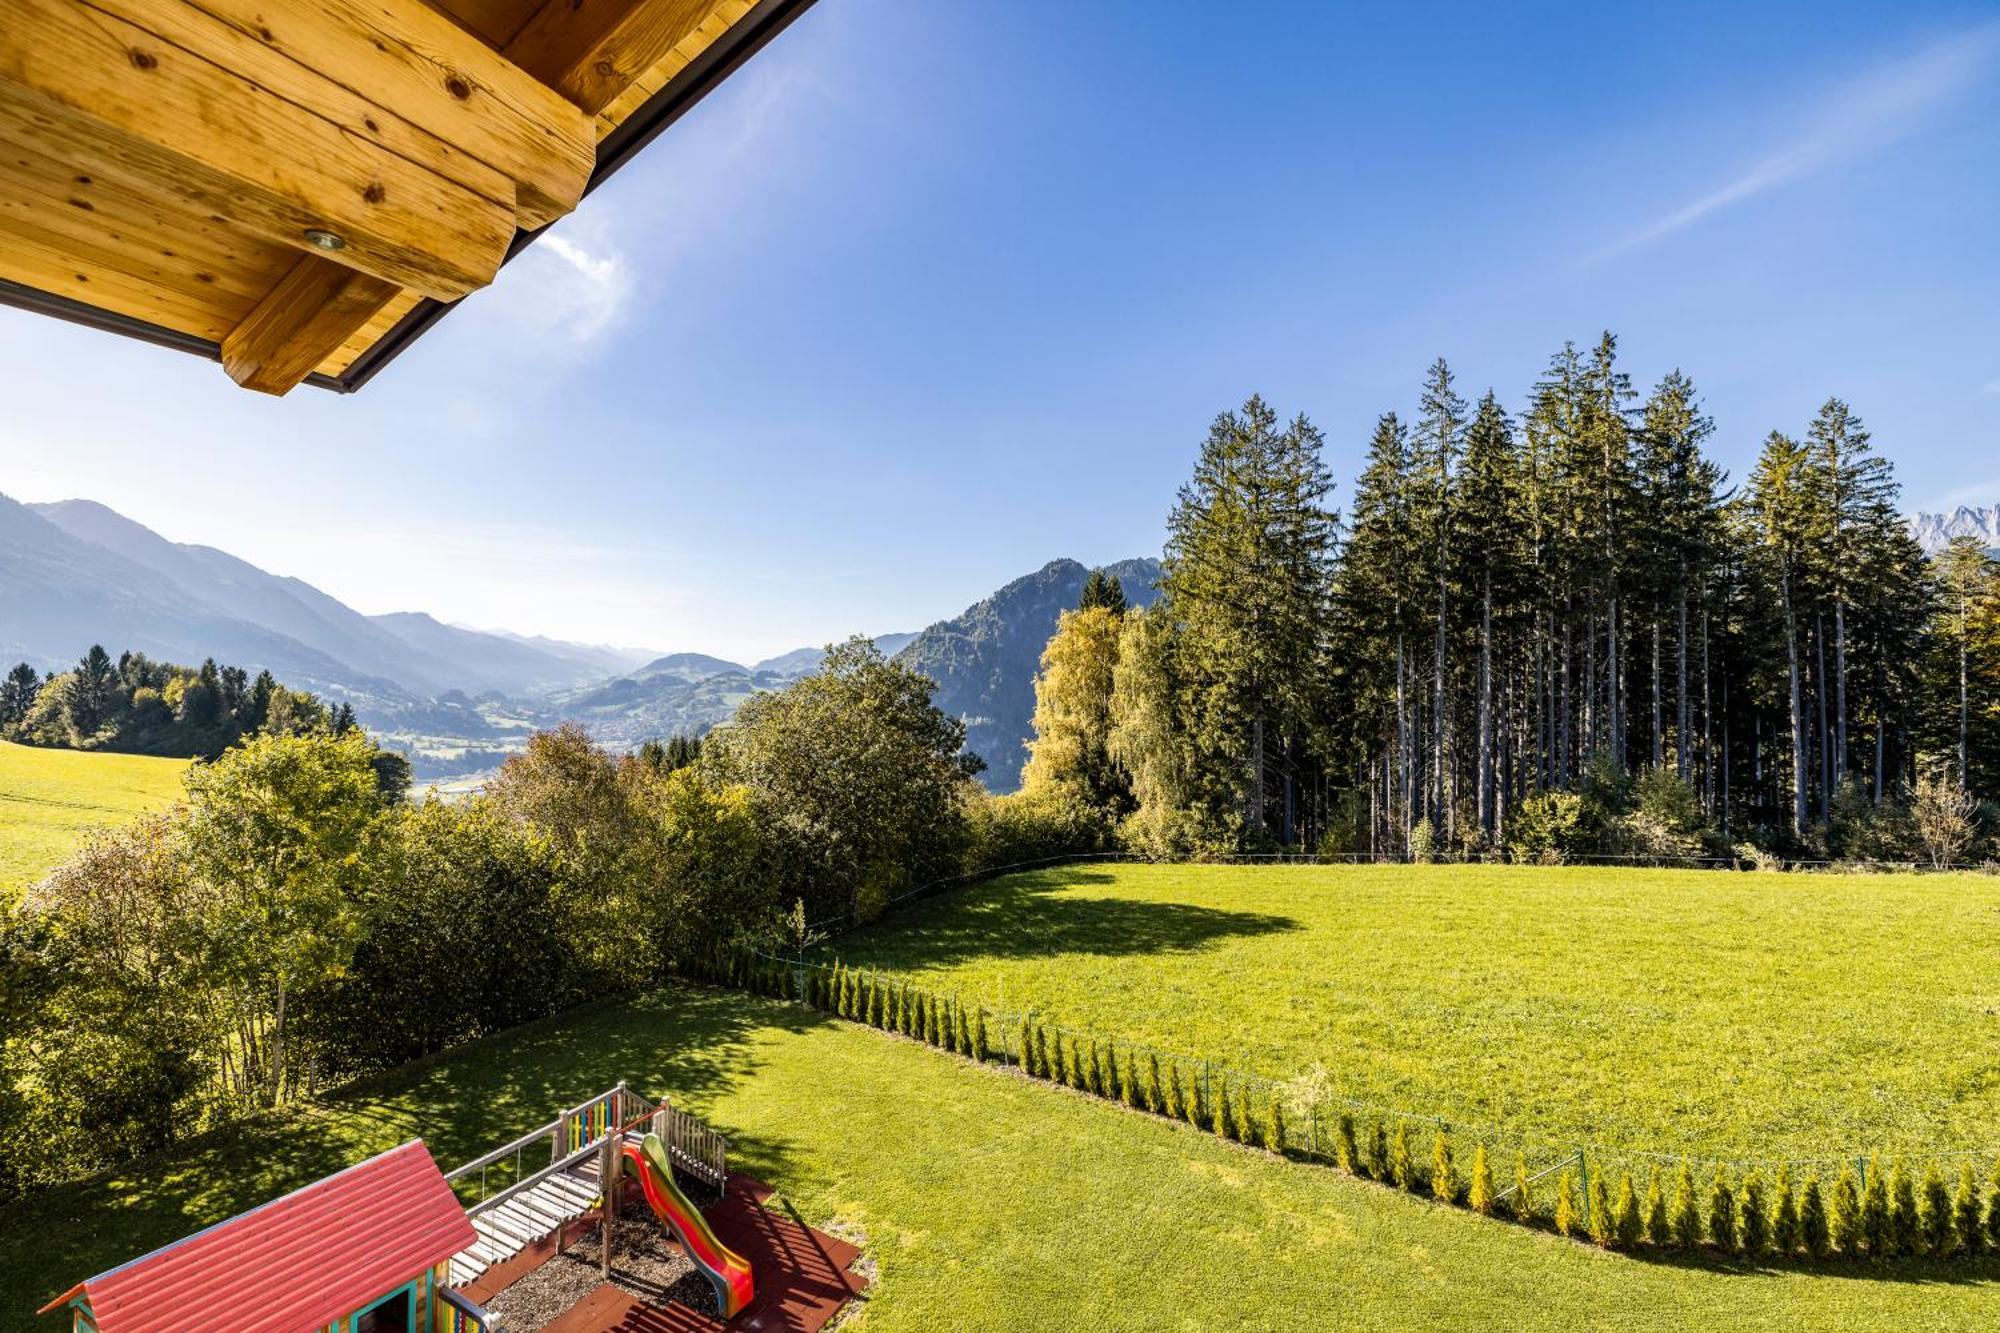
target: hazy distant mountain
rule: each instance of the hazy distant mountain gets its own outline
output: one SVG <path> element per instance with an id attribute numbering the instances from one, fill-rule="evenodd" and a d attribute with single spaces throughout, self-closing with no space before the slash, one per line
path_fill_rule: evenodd
<path id="1" fill-rule="evenodd" d="M 824 647 L 813 646 L 800 648 L 759 662 L 751 669 L 753 673 L 774 675 L 792 679 L 809 673 L 818 667 L 824 656 Z M 876 636 L 871 642 L 886 657 L 893 657 L 917 637 L 917 633 L 892 633 Z"/>
<path id="2" fill-rule="evenodd" d="M 685 652 L 661 656 L 630 672 L 630 678 L 637 681 L 676 680 L 685 683 L 693 683 L 724 673 L 749 674 L 749 669 L 737 663 L 699 653 Z"/>
<path id="3" fill-rule="evenodd" d="M 99 523 L 129 553 L 78 536 L 31 508 L 0 495 L 0 659 L 27 661 L 41 669 L 68 668 L 94 642 L 116 653 L 130 648 L 164 660 L 195 664 L 210 656 L 225 662 L 270 669 L 289 684 L 309 688 L 345 687 L 363 696 L 398 698 L 405 693 L 395 681 L 355 666 L 289 634 L 196 593 L 174 575 L 198 582 L 196 571 L 219 554 L 190 549 L 185 563 L 169 562 L 169 569 L 152 568 L 139 535 L 118 530 L 102 515 L 73 511 L 63 516 L 79 527 Z"/>
<path id="4" fill-rule="evenodd" d="M 966 722 L 968 748 L 988 763 L 982 779 L 993 791 L 1004 792 L 1017 788 L 1032 724 L 1033 682 L 1042 650 L 1054 631 L 1060 611 L 1075 607 L 1090 569 L 1074 560 L 1058 559 L 1033 574 L 1015 580 L 955 618 L 932 625 L 901 651 L 897 658 L 938 682 L 937 705 Z M 1142 557 L 1102 567 L 1120 579 L 1130 604 L 1144 607 L 1156 600 L 1160 569 L 1158 560 Z"/>
<path id="5" fill-rule="evenodd" d="M 418 612 L 366 616 L 299 579 L 277 576 L 216 548 L 173 542 L 95 501 L 70 500 L 24 507 L 11 501 L 13 543 L 0 553 L 0 581 L 22 580 L 22 593 L 0 604 L 0 648 L 42 666 L 66 665 L 95 641 L 115 653 L 129 647 L 175 661 L 198 662 L 206 657 L 254 668 L 266 666 L 290 684 L 355 696 L 360 703 L 403 704 L 455 689 L 523 695 L 576 685 L 629 667 L 639 657 L 610 649 L 463 629 Z"/>
<path id="6" fill-rule="evenodd" d="M 2000 553 L 2000 505 L 1977 507 L 1961 505 L 1949 513 L 1917 513 L 1910 516 L 1909 523 L 1912 534 L 1927 553 L 1936 555 L 1955 537 L 1968 536 L 1978 540 L 1991 551 Z"/>

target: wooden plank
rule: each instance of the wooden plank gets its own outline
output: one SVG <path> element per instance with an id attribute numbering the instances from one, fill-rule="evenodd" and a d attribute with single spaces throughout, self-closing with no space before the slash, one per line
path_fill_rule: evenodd
<path id="1" fill-rule="evenodd" d="M 756 0 L 722 0 L 708 17 L 599 112 L 595 122 L 599 142 L 680 73 L 688 64 L 754 7 Z"/>
<path id="2" fill-rule="evenodd" d="M 257 0 L 85 0 L 339 124 L 349 134 L 374 142 L 515 211 L 520 226 L 543 226 L 575 208 L 594 164 L 593 128 L 581 110 L 420 0 L 299 0 L 278 7 Z"/>
<path id="3" fill-rule="evenodd" d="M 60 158 L 86 174 L 129 181 L 280 243 L 300 245 L 307 230 L 324 229 L 344 240 L 336 262 L 447 300 L 490 282 L 514 230 L 513 213 L 243 79 L 144 30 L 75 0 L 7 0 L 6 23 L 0 26 L 0 100 L 18 112 L 31 148 Z"/>
<path id="4" fill-rule="evenodd" d="M 709 17 L 723 0 L 548 0 L 504 50 L 508 58 L 595 116 Z"/>
<path id="5" fill-rule="evenodd" d="M 502 48 L 521 30 L 540 6 L 540 0 L 431 0 L 432 4 L 466 30 L 497 49 Z"/>
<path id="6" fill-rule="evenodd" d="M 405 290 L 388 303 L 316 368 L 320 373 L 336 377 L 346 372 L 360 355 L 379 340 L 422 299 L 417 293 Z"/>
<path id="7" fill-rule="evenodd" d="M 226 372 L 242 387 L 280 395 L 297 386 L 318 364 L 402 290 L 377 278 L 305 254 L 222 342 L 222 363 Z"/>

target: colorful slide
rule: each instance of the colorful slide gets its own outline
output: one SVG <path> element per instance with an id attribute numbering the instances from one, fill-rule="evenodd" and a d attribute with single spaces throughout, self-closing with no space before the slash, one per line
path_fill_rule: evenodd
<path id="1" fill-rule="evenodd" d="M 755 1296 L 751 1264 L 722 1244 L 704 1217 L 675 1183 L 666 1147 L 658 1136 L 648 1133 L 640 1146 L 624 1144 L 625 1157 L 635 1166 L 644 1196 L 658 1219 L 679 1240 L 691 1260 L 715 1287 L 722 1316 L 727 1321 L 743 1310 Z"/>

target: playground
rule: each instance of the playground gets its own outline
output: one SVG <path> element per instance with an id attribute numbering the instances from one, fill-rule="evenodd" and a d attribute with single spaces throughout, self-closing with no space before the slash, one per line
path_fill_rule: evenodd
<path id="1" fill-rule="evenodd" d="M 150 1333 L 197 1324 L 210 1333 L 272 1333 L 285 1328 L 344 1333 L 700 1333 L 728 1329 L 816 1333 L 868 1284 L 851 1270 L 860 1250 L 808 1226 L 793 1211 L 773 1209 L 769 1186 L 727 1167 L 727 1139 L 695 1117 L 619 1083 L 497 1148 L 449 1171 L 440 1171 L 422 1139 L 415 1139 L 77 1283 L 41 1307 L 41 1315 L 66 1314 L 73 1333 Z"/>

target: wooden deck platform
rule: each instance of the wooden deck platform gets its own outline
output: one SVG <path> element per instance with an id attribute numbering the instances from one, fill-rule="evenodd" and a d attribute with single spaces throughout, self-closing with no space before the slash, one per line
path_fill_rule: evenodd
<path id="1" fill-rule="evenodd" d="M 733 1175 L 721 1201 L 705 1212 L 722 1242 L 751 1262 L 758 1292 L 751 1305 L 726 1324 L 710 1312 L 675 1303 L 655 1306 L 611 1283 L 600 1283 L 584 1298 L 544 1327 L 542 1333 L 767 1333 L 818 1333 L 846 1303 L 866 1291 L 868 1279 L 850 1270 L 861 1254 L 856 1246 L 809 1227 L 782 1207 L 767 1207 L 773 1191 L 752 1177 Z M 469 1291 L 476 1300 L 487 1301 L 555 1254 L 552 1234 L 484 1272 Z M 571 1223 L 573 1231 L 589 1224 Z"/>
<path id="2" fill-rule="evenodd" d="M 551 1176 L 488 1210 L 471 1217 L 478 1240 L 450 1260 L 449 1284 L 460 1289 L 470 1288 L 486 1271 L 510 1259 L 536 1243 L 553 1237 L 559 1228 L 596 1208 L 599 1192 L 594 1168 L 586 1174 L 580 1167 Z"/>

